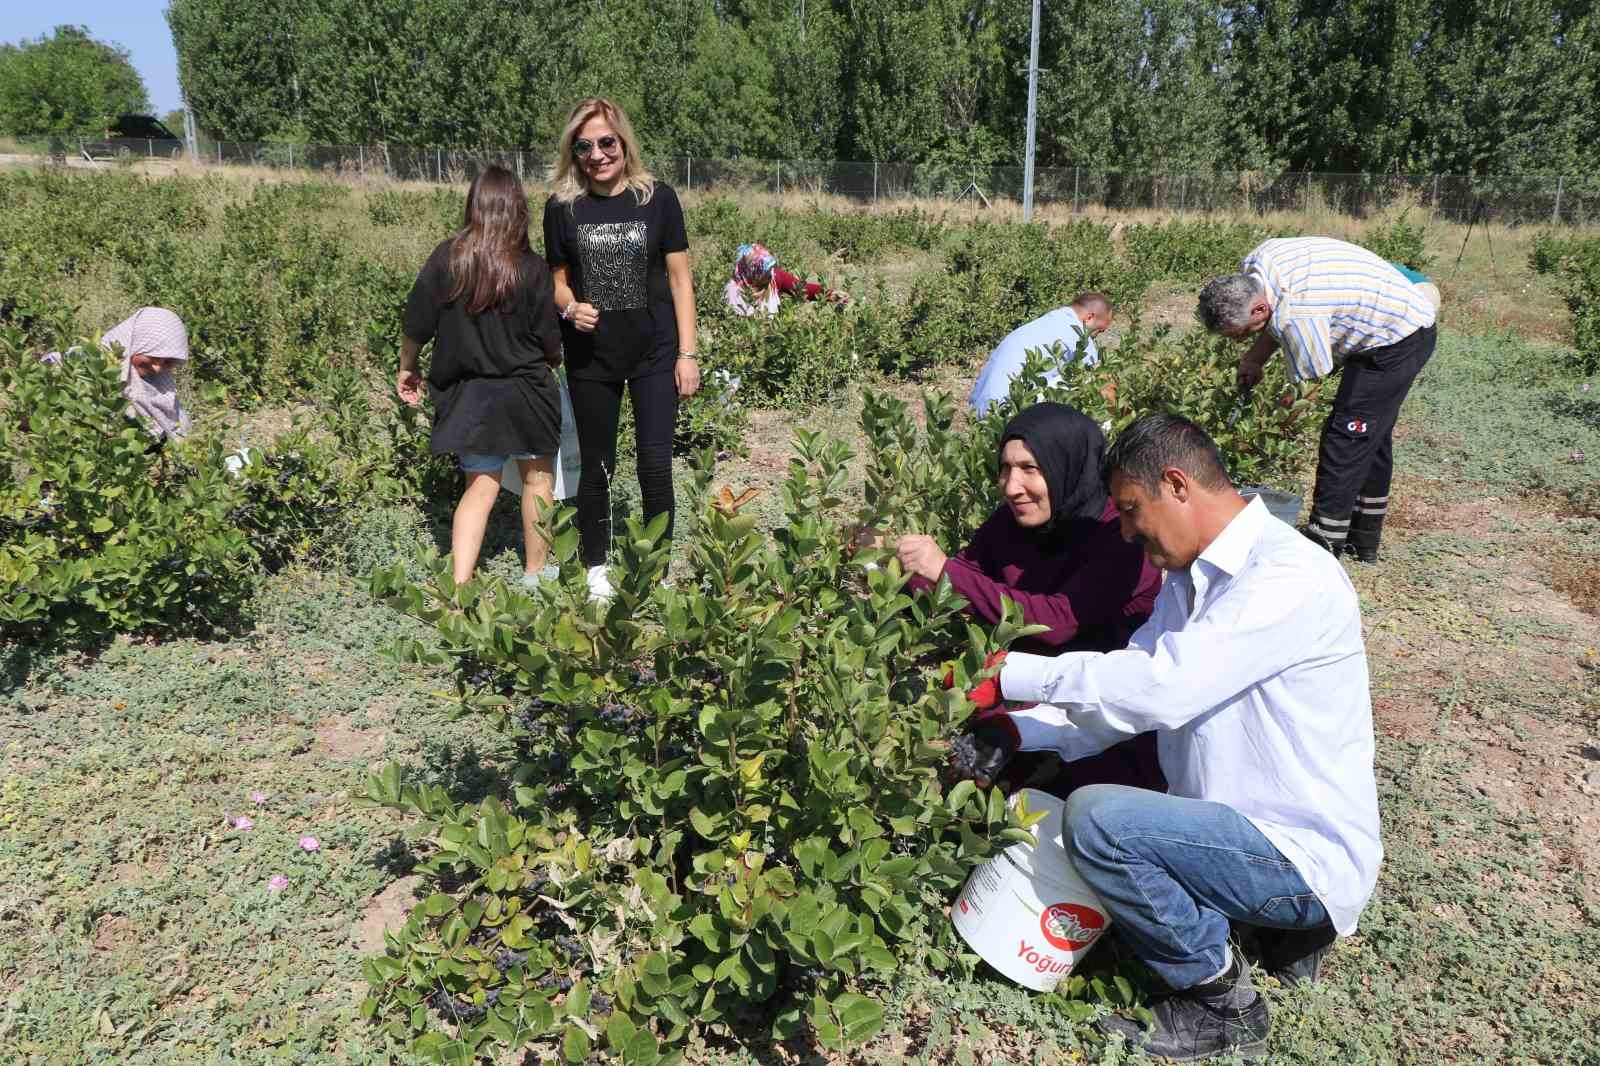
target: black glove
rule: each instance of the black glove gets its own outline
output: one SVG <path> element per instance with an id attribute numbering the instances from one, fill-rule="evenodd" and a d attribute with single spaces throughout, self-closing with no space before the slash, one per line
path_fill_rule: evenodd
<path id="1" fill-rule="evenodd" d="M 981 787 L 988 787 L 997 780 L 1020 747 L 1020 735 L 1009 715 L 1002 713 L 979 719 L 971 730 L 957 739 L 952 745 L 951 765 L 958 779 L 972 779 Z"/>

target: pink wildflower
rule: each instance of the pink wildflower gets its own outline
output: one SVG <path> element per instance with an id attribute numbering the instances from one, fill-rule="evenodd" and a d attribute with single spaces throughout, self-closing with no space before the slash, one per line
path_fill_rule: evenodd
<path id="1" fill-rule="evenodd" d="M 270 878 L 267 885 L 269 892 L 276 893 L 280 892 L 288 887 L 289 882 L 286 876 L 279 874 Z"/>
<path id="2" fill-rule="evenodd" d="M 299 838 L 298 845 L 303 851 L 310 852 L 314 852 L 320 850 L 320 842 L 314 835 L 306 835 Z"/>
<path id="3" fill-rule="evenodd" d="M 232 820 L 231 824 L 234 829 L 242 831 L 247 831 L 253 829 L 253 823 L 252 819 L 245 815 L 239 815 Z"/>
<path id="4" fill-rule="evenodd" d="M 257 806 L 261 806 L 265 804 L 267 800 L 266 794 L 260 791 L 252 791 L 249 796 L 250 801 Z"/>

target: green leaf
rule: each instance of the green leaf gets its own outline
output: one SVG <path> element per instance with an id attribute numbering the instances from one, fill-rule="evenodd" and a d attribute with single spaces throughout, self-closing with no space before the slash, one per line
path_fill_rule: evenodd
<path id="1" fill-rule="evenodd" d="M 590 1038 L 582 1029 L 575 1025 L 568 1025 L 563 1035 L 562 1046 L 563 1057 L 570 1063 L 581 1063 L 585 1061 L 590 1053 L 592 1045 Z"/>
<path id="2" fill-rule="evenodd" d="M 849 1042 L 861 1042 L 876 1034 L 881 1027 L 884 1019 L 883 1005 L 856 993 L 846 992 L 835 998 L 831 1005 L 832 1010 L 837 1016 L 843 1037 Z"/>

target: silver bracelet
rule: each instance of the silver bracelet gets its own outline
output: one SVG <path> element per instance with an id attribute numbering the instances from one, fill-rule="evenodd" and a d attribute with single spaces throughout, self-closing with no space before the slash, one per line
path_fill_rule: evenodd
<path id="1" fill-rule="evenodd" d="M 698 353 L 693 351 L 687 352 L 680 352 L 677 358 L 684 359 L 697 360 L 698 356 Z"/>

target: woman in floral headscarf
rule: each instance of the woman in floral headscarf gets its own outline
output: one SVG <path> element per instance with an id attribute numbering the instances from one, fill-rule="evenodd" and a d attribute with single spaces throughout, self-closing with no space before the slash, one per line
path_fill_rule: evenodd
<path id="1" fill-rule="evenodd" d="M 776 256 L 762 244 L 756 243 L 739 246 L 731 280 L 725 285 L 725 300 L 734 312 L 742 316 L 753 316 L 759 310 L 769 315 L 776 314 L 781 296 L 798 296 L 808 301 L 824 298 L 830 302 L 842 304 L 849 302 L 848 294 L 825 289 L 822 285 L 809 282 L 802 284 L 796 276 L 778 268 Z"/>
<path id="2" fill-rule="evenodd" d="M 189 358 L 187 330 L 182 321 L 174 312 L 158 307 L 144 307 L 102 334 L 101 345 L 109 350 L 118 345 L 121 350 L 124 393 L 129 402 L 128 415 L 142 419 L 151 435 L 161 440 L 181 440 L 188 432 L 190 420 L 180 403 L 175 386 L 175 369 Z"/>

